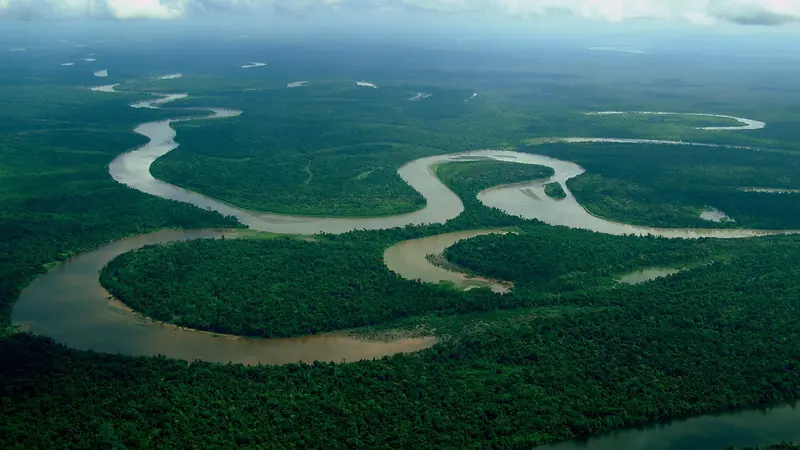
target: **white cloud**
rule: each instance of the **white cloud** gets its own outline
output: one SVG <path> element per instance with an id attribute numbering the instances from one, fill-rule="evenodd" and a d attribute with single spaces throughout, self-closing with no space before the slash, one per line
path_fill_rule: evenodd
<path id="1" fill-rule="evenodd" d="M 747 24 L 760 24 L 769 25 L 800 20 L 800 0 L 494 0 L 483 3 L 493 3 L 497 7 L 509 13 L 521 16 L 545 16 L 558 13 L 598 20 L 617 21 L 646 18 L 651 19 L 682 20 L 700 24 L 706 24 L 724 21 Z"/>
<path id="2" fill-rule="evenodd" d="M 157 18 L 161 19 L 168 18 L 176 18 L 181 16 L 185 13 L 186 1 L 174 2 L 165 5 L 164 3 L 158 0 L 107 0 L 108 7 L 114 17 L 122 19 L 137 18 Z"/>
<path id="3" fill-rule="evenodd" d="M 593 20 L 616 21 L 645 18 L 688 21 L 699 24 L 730 22 L 749 25 L 775 25 L 800 21 L 800 0 L 0 0 L 0 17 L 31 19 L 43 17 L 92 17 L 126 19 L 141 18 L 166 19 L 239 10 L 274 12 L 300 16 L 324 10 L 342 12 L 353 10 L 426 11 L 443 14 L 467 13 L 496 14 L 523 17 L 574 16 Z"/>

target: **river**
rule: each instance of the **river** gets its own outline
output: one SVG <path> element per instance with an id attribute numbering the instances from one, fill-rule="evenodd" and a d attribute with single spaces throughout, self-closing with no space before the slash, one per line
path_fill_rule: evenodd
<path id="1" fill-rule="evenodd" d="M 504 293 L 509 292 L 511 283 L 479 277 L 471 277 L 463 273 L 447 269 L 434 264 L 428 259 L 429 255 L 441 256 L 445 249 L 460 241 L 488 234 L 506 234 L 504 230 L 497 229 L 491 230 L 472 230 L 456 232 L 403 241 L 388 248 L 384 253 L 384 262 L 387 267 L 404 278 L 412 280 L 418 280 L 429 283 L 449 282 L 462 289 L 469 289 L 473 287 L 487 287 L 497 293 Z"/>
<path id="2" fill-rule="evenodd" d="M 138 356 L 164 355 L 168 357 L 190 361 L 199 360 L 224 363 L 259 364 L 279 364 L 320 361 L 341 362 L 375 358 L 403 352 L 413 352 L 430 347 L 438 341 L 433 337 L 411 338 L 392 341 L 377 341 L 361 339 L 337 333 L 285 339 L 255 339 L 209 333 L 157 322 L 141 316 L 114 299 L 99 283 L 99 272 L 112 258 L 147 245 L 203 238 L 237 238 L 235 230 L 206 230 L 167 230 L 123 239 L 71 258 L 35 280 L 23 291 L 12 312 L 12 322 L 31 332 L 48 336 L 73 348 Z"/>
<path id="3" fill-rule="evenodd" d="M 38 278 L 24 290 L 12 313 L 12 323 L 79 349 L 134 355 L 163 355 L 179 359 L 250 364 L 281 364 L 300 361 L 352 361 L 427 348 L 437 343 L 435 337 L 402 339 L 394 342 L 367 341 L 340 334 L 334 334 L 288 339 L 250 339 L 189 330 L 143 318 L 115 300 L 99 285 L 98 272 L 112 258 L 145 245 L 201 238 L 236 237 L 234 230 L 169 230 L 125 239 L 76 256 Z M 143 192 L 233 216 L 254 230 L 294 234 L 341 233 L 357 229 L 383 229 L 415 224 L 442 223 L 457 216 L 465 209 L 460 199 L 437 179 L 431 167 L 444 163 L 486 159 L 552 167 L 556 173 L 548 179 L 491 188 L 477 194 L 480 201 L 507 213 L 552 224 L 618 235 L 655 235 L 673 238 L 742 238 L 765 235 L 799 233 L 794 230 L 702 229 L 675 229 L 644 227 L 616 222 L 590 215 L 576 200 L 566 185 L 566 181 L 583 173 L 585 169 L 574 163 L 534 154 L 507 151 L 481 150 L 429 157 L 410 162 L 397 170 L 400 177 L 427 199 L 427 206 L 418 211 L 398 216 L 353 219 L 294 216 L 248 211 L 156 179 L 149 173 L 153 161 L 178 147 L 172 123 L 195 118 L 152 122 L 140 125 L 135 131 L 151 139 L 147 145 L 117 157 L 108 168 L 113 179 Z M 706 449 L 766 443 L 777 440 L 800 439 L 800 412 L 789 406 L 764 411 L 747 411 L 717 415 L 708 415 L 642 429 L 623 430 L 593 438 L 541 446 L 541 450 Z M 386 265 L 404 276 L 433 282 L 445 280 L 464 285 L 465 276 L 436 267 L 425 260 L 426 254 L 439 252 L 458 240 L 497 230 L 480 230 L 401 243 L 387 251 Z M 609 142 L 712 146 L 716 144 L 609 138 L 566 138 L 565 142 Z M 704 127 L 708 130 L 760 129 L 764 122 L 719 115 L 739 121 L 743 127 Z M 139 108 L 156 108 L 187 95 L 177 94 L 130 105 Z M 544 194 L 544 184 L 558 181 L 568 196 L 557 201 Z M 241 111 L 207 108 L 212 114 L 201 119 L 236 117 Z M 617 114 L 621 112 L 603 112 L 594 114 Z"/>
<path id="4" fill-rule="evenodd" d="M 616 222 L 591 215 L 580 205 L 566 186 L 566 181 L 584 173 L 584 169 L 575 163 L 529 153 L 495 150 L 480 150 L 427 157 L 412 161 L 402 166 L 398 171 L 399 176 L 426 199 L 426 206 L 418 211 L 400 215 L 370 218 L 331 218 L 275 214 L 245 210 L 198 193 L 159 180 L 151 175 L 150 168 L 155 160 L 178 147 L 174 140 L 176 133 L 171 123 L 199 119 L 189 118 L 145 123 L 134 130 L 151 141 L 141 148 L 120 155 L 109 165 L 109 172 L 116 181 L 146 193 L 168 199 L 189 203 L 201 208 L 214 210 L 224 215 L 233 216 L 252 229 L 266 232 L 301 234 L 342 233 L 358 229 L 376 230 L 415 225 L 443 223 L 458 216 L 464 209 L 462 201 L 436 177 L 433 167 L 441 164 L 464 161 L 493 160 L 551 167 L 555 173 L 550 179 L 498 187 L 481 192 L 478 197 L 484 204 L 524 218 L 537 219 L 552 225 L 560 225 L 611 234 L 655 235 L 673 238 L 698 238 L 702 237 L 739 238 L 777 234 L 798 233 L 791 230 L 705 229 L 683 229 L 643 227 Z M 175 94 L 148 101 L 134 103 L 133 108 L 159 108 L 169 102 L 186 98 L 187 94 Z M 553 199 L 543 195 L 545 183 L 559 182 L 567 195 L 564 199 Z M 242 112 L 227 109 L 207 108 L 212 115 L 200 119 L 227 118 L 238 116 Z M 614 138 L 563 138 L 567 142 L 619 142 Z M 675 144 L 679 142 L 626 139 L 627 143 L 652 143 Z M 763 126 L 762 122 L 742 118 L 738 119 L 747 126 Z M 680 142 L 682 145 L 717 145 Z M 721 129 L 745 129 L 740 126 Z"/>
<path id="5" fill-rule="evenodd" d="M 756 409 L 700 416 L 684 420 L 678 420 L 637 429 L 624 429 L 588 438 L 543 445 L 535 448 L 538 450 L 724 450 L 732 446 L 740 447 L 766 445 L 779 442 L 800 442 L 800 410 L 797 403 L 765 409 Z"/>

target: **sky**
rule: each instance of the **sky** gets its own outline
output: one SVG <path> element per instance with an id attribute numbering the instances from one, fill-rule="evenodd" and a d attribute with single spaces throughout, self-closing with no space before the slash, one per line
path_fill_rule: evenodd
<path id="1" fill-rule="evenodd" d="M 615 23 L 645 19 L 709 27 L 726 25 L 800 28 L 800 0 L 0 0 L 0 19 L 29 21 L 71 19 L 121 20 L 136 19 L 172 20 L 223 17 L 251 18 L 261 16 L 279 16 L 301 20 L 310 17 L 344 18 L 352 14 L 381 14 L 388 20 L 402 20 L 423 14 L 442 20 L 456 21 L 469 17 L 517 20 L 522 19 L 543 21 L 570 17 L 600 22 Z"/>

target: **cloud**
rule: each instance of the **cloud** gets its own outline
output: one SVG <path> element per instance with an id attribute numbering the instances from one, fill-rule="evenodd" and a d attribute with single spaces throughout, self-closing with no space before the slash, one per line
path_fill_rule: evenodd
<path id="1" fill-rule="evenodd" d="M 150 0 L 0 0 L 0 18 L 23 20 L 76 18 L 113 18 L 117 19 L 148 18 L 158 19 L 175 18 L 182 16 L 184 11 L 183 7 L 187 3 L 195 2 L 192 0 L 177 0 L 173 1 Z M 175 5 L 170 3 L 180 3 Z"/>
<path id="2" fill-rule="evenodd" d="M 746 2 L 738 1 L 736 2 L 718 2 L 711 7 L 711 11 L 714 16 L 726 21 L 742 25 L 757 25 L 766 26 L 783 25 L 789 23 L 800 21 L 800 2 L 796 1 L 774 1 L 754 2 Z"/>
<path id="3" fill-rule="evenodd" d="M 720 17 L 731 22 L 741 25 L 758 25 L 763 26 L 782 25 L 799 21 L 798 17 L 784 14 L 775 13 L 768 11 L 760 11 L 752 14 L 740 15 L 736 15 L 726 14 Z"/>
<path id="4" fill-rule="evenodd" d="M 96 18 L 135 19 L 139 18 L 166 19 L 213 15 L 221 13 L 274 14 L 300 18 L 320 12 L 341 12 L 370 10 L 401 12 L 425 12 L 443 14 L 462 14 L 471 13 L 531 18 L 538 17 L 569 16 L 615 22 L 634 19 L 654 19 L 687 21 L 698 24 L 711 24 L 725 22 L 743 25 L 780 25 L 800 21 L 800 0 L 0 0 L 0 18 L 31 20 L 45 18 L 89 17 Z"/>

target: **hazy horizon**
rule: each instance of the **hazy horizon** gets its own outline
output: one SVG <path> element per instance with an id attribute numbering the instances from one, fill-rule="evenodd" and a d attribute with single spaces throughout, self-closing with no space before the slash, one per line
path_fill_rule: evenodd
<path id="1" fill-rule="evenodd" d="M 794 33 L 800 30 L 800 0 L 486 0 L 163 0 L 0 0 L 0 19 L 28 22 L 73 19 L 90 19 L 97 22 L 123 20 L 164 20 L 197 22 L 232 21 L 242 23 L 264 21 L 271 24 L 323 24 L 391 26 L 395 27 L 424 24 L 450 28 L 469 28 L 473 26 L 515 27 L 524 26 L 542 28 L 554 32 L 562 31 L 571 32 L 610 29 L 644 30 L 691 27 L 713 29 L 717 32 L 764 32 L 768 29 Z"/>

